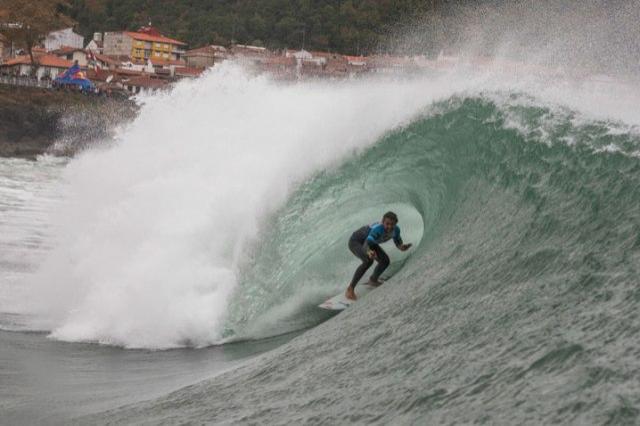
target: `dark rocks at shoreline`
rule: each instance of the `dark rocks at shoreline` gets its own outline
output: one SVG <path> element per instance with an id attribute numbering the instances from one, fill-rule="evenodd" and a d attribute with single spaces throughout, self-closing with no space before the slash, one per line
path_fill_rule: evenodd
<path id="1" fill-rule="evenodd" d="M 58 155 L 71 155 L 86 146 L 109 137 L 111 131 L 116 125 L 129 121 L 135 117 L 137 108 L 133 101 L 87 95 L 71 92 L 5 85 L 0 85 L 0 157 L 34 158 L 39 155 L 47 153 Z"/>

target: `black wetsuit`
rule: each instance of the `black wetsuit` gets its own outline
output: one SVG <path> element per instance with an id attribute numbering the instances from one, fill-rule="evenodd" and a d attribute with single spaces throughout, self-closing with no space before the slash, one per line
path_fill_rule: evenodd
<path id="1" fill-rule="evenodd" d="M 367 255 L 367 250 L 373 250 L 376 254 L 376 259 L 378 263 L 371 277 L 372 280 L 377 280 L 389 264 L 389 257 L 379 244 L 393 238 L 394 242 L 398 246 L 402 245 L 402 240 L 400 237 L 400 230 L 397 225 L 391 233 L 385 233 L 381 224 L 374 224 L 370 226 L 364 226 L 355 231 L 350 237 L 348 245 L 350 251 L 362 261 L 361 265 L 357 268 L 349 285 L 354 289 L 358 282 L 375 261 Z"/>

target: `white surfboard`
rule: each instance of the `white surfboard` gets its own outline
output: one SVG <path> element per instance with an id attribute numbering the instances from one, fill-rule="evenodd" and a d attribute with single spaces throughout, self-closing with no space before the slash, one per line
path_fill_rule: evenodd
<path id="1" fill-rule="evenodd" d="M 329 310 L 340 311 L 345 309 L 363 298 L 367 294 L 376 288 L 367 284 L 362 284 L 357 286 L 356 287 L 356 295 L 358 299 L 354 301 L 346 298 L 345 293 L 346 289 L 337 295 L 330 298 L 318 306 L 323 309 Z"/>

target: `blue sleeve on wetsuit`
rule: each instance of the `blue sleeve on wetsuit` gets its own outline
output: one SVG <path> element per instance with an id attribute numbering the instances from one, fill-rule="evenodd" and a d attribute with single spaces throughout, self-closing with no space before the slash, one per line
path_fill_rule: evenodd
<path id="1" fill-rule="evenodd" d="M 382 224 L 376 224 L 371 227 L 369 233 L 364 244 L 368 247 L 372 246 L 377 245 L 388 240 L 389 236 L 385 236 L 384 227 Z M 398 246 L 404 244 L 400 235 L 400 228 L 397 226 L 395 226 L 392 236 L 394 243 Z"/>
<path id="2" fill-rule="evenodd" d="M 384 233 L 384 227 L 380 224 L 376 224 L 370 228 L 370 230 L 366 240 L 367 245 L 378 245 L 380 240 L 382 237 Z"/>

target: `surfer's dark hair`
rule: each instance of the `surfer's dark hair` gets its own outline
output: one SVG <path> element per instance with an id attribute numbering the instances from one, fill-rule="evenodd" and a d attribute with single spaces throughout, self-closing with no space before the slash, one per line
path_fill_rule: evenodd
<path id="1" fill-rule="evenodd" d="M 395 222 L 396 223 L 398 222 L 398 218 L 396 214 L 394 212 L 390 211 L 389 211 L 383 215 L 383 220 L 385 219 L 389 219 Z"/>

